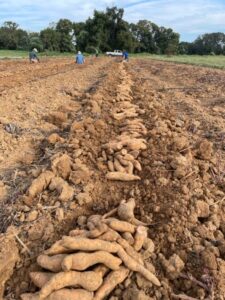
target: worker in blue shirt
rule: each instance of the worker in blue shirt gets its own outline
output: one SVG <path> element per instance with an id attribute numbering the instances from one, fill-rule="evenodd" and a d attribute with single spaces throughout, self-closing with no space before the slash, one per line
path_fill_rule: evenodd
<path id="1" fill-rule="evenodd" d="M 38 51 L 35 47 L 31 52 L 30 50 L 29 57 L 30 63 L 35 63 L 40 62 L 40 61 L 37 55 Z"/>
<path id="2" fill-rule="evenodd" d="M 85 59 L 81 52 L 79 50 L 78 53 L 76 57 L 76 63 L 79 64 L 84 64 L 85 60 Z"/>
<path id="3" fill-rule="evenodd" d="M 129 58 L 129 55 L 127 51 L 125 50 L 123 50 L 123 57 L 124 61 L 128 62 Z"/>

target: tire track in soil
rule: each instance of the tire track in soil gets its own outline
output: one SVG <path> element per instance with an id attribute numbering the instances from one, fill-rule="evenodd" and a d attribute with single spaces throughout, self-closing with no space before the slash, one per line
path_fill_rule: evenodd
<path id="1" fill-rule="evenodd" d="M 21 262 L 8 282 L 6 299 L 18 299 L 19 293 L 33 290 L 28 277 L 29 271 L 37 269 L 34 262 L 37 255 L 74 227 L 76 216 L 94 213 L 104 213 L 118 205 L 122 199 L 135 198 L 137 203 L 136 212 L 138 218 L 152 224 L 150 228 L 150 237 L 154 243 L 155 249 L 149 260 L 162 283 L 162 287 L 156 288 L 133 274 L 129 286 L 117 289 L 116 296 L 121 300 L 135 290 L 144 292 L 154 299 L 171 299 L 173 294 L 185 293 L 190 296 L 207 298 L 213 291 L 216 299 L 223 299 L 225 285 L 223 252 L 224 238 L 223 234 L 225 221 L 223 201 L 224 191 L 217 185 L 212 183 L 210 168 L 215 165 L 213 161 L 214 153 L 210 143 L 193 143 L 187 124 L 173 110 L 169 109 L 163 93 L 153 90 L 146 80 L 143 84 L 140 74 L 146 75 L 145 71 L 136 71 L 135 61 L 131 66 L 114 63 L 107 69 L 108 73 L 90 93 L 83 93 L 79 101 L 82 109 L 68 120 L 69 125 L 67 130 L 61 128 L 60 121 L 58 134 L 64 139 L 55 143 L 43 142 L 42 149 L 45 154 L 45 160 L 40 172 L 53 167 L 54 161 L 66 154 L 72 161 L 70 175 L 66 180 L 74 189 L 75 199 L 64 202 L 59 201 L 60 193 L 46 189 L 34 197 L 25 196 L 17 199 L 15 220 L 20 229 L 20 237 L 28 246 L 32 253 L 32 259 L 20 248 Z M 111 161 L 115 169 L 127 166 L 115 162 L 118 157 L 116 153 L 122 151 L 124 145 L 118 147 L 118 137 L 127 123 L 116 118 L 122 114 L 132 120 L 138 117 L 147 131 L 144 136 L 148 148 L 140 151 L 138 158 L 143 170 L 134 173 L 141 177 L 140 181 L 129 182 L 107 181 L 106 176 L 109 166 L 106 162 Z M 190 272 L 207 288 L 202 288 L 192 280 L 186 278 Z M 68 168 L 65 158 L 61 162 L 62 169 L 54 172 L 62 172 Z M 28 177 L 30 184 L 33 178 L 39 176 L 38 172 Z M 115 151 L 111 148 L 115 146 L 115 140 L 117 144 Z M 110 142 L 110 147 L 102 147 Z M 209 283 L 214 279 L 214 287 Z M 36 215 L 33 221 L 28 219 Z M 125 143 L 125 149 L 130 147 Z M 127 110 L 131 116 L 127 116 Z"/>

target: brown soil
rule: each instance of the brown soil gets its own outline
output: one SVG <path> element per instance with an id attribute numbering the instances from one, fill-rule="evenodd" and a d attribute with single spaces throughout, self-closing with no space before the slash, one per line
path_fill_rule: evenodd
<path id="1" fill-rule="evenodd" d="M 95 213 L 103 214 L 114 208 L 124 199 L 135 198 L 137 205 L 135 212 L 137 217 L 145 222 L 150 223 L 149 236 L 155 244 L 154 252 L 149 260 L 162 284 L 160 288 L 148 283 L 135 273 L 114 291 L 108 299 L 114 300 L 123 299 L 211 299 L 221 300 L 225 299 L 225 153 L 225 105 L 225 75 L 224 71 L 145 60 L 133 60 L 128 64 L 123 64 L 118 61 L 104 58 L 90 60 L 83 66 L 79 67 L 67 60 L 47 60 L 39 65 L 29 65 L 25 62 L 14 63 L 5 61 L 0 63 L 0 141 L 1 197 L 0 228 L 2 232 L 0 250 L 0 262 L 9 257 L 8 270 L 0 264 L 0 273 L 6 272 L 6 277 L 3 281 L 10 277 L 5 286 L 5 299 L 19 299 L 20 293 L 36 291 L 29 278 L 29 272 L 37 269 L 36 260 L 37 256 L 76 226 L 77 216 Z M 113 153 L 109 154 L 102 150 L 104 145 L 115 140 L 120 135 L 122 121 L 114 118 L 114 114 L 118 114 L 119 98 L 127 97 L 127 92 L 133 104 L 137 105 L 136 113 L 148 131 L 143 137 L 147 143 L 147 150 L 142 149 L 138 158 L 143 170 L 135 170 L 134 175 L 142 177 L 140 181 L 123 182 L 106 180 L 106 175 L 108 171 L 107 160 Z M 15 248 L 14 236 L 18 244 L 19 258 Z M 51 180 L 55 175 L 60 181 L 53 184 Z M 11 244 L 7 248 L 7 253 L 1 249 Z M 12 225 L 17 234 L 12 234 Z"/>

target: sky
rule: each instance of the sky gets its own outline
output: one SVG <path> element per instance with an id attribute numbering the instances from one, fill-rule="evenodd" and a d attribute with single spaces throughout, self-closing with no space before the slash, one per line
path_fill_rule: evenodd
<path id="1" fill-rule="evenodd" d="M 21 28 L 31 31 L 39 31 L 49 25 L 49 23 L 58 21 L 61 18 L 67 18 L 76 22 L 83 21 L 92 16 L 94 9 L 103 10 L 108 6 L 116 6 L 125 9 L 125 19 L 130 22 L 136 22 L 141 19 L 146 19 L 151 21 L 160 26 L 171 27 L 175 31 L 180 33 L 182 41 L 192 41 L 201 34 L 213 32 L 225 32 L 225 0 L 145 0 L 122 0 L 118 1 L 106 0 L 41 0 L 36 1 L 22 0 L 0 0 L 0 25 L 6 21 L 13 21 L 19 24 Z"/>

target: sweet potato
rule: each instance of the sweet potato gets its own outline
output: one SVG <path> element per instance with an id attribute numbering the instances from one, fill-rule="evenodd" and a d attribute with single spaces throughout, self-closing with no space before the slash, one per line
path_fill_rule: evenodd
<path id="1" fill-rule="evenodd" d="M 119 235 L 116 231 L 109 229 L 109 230 L 100 236 L 99 237 L 100 240 L 108 241 L 109 242 L 113 242 L 117 241 L 117 240 L 119 236 Z"/>
<path id="2" fill-rule="evenodd" d="M 62 245 L 66 248 L 72 250 L 92 251 L 99 251 L 97 250 L 106 251 L 112 253 L 116 253 L 118 250 L 118 248 L 116 244 L 114 243 L 104 241 L 97 239 L 92 240 L 87 238 L 77 238 L 77 239 L 70 237 L 65 236 L 62 240 Z"/>
<path id="3" fill-rule="evenodd" d="M 141 255 L 137 252 L 135 250 L 128 242 L 120 237 L 120 238 L 117 239 L 118 244 L 123 247 L 127 254 L 131 257 L 137 262 L 142 265 L 144 265 Z"/>
<path id="4" fill-rule="evenodd" d="M 50 295 L 46 300 L 63 300 L 61 299 L 70 300 L 92 300 L 93 298 L 94 293 L 92 292 L 87 291 L 83 289 L 62 289 L 60 290 L 55 292 Z"/>
<path id="5" fill-rule="evenodd" d="M 72 230 L 69 232 L 69 236 L 74 237 L 79 237 L 77 236 L 82 237 L 86 237 L 86 235 L 88 231 L 83 229 L 82 230 L 80 229 L 74 229 L 76 230 Z"/>
<path id="6" fill-rule="evenodd" d="M 122 261 L 120 259 L 105 251 L 96 251 L 98 252 L 90 253 L 78 253 L 69 255 L 64 258 L 62 263 L 62 267 L 64 271 L 68 271 L 73 270 L 81 271 L 85 270 L 90 267 L 97 264 L 103 264 L 109 268 L 113 270 L 115 270 L 119 269 L 119 267 Z"/>
<path id="7" fill-rule="evenodd" d="M 51 256 L 51 257 L 47 255 L 42 255 L 38 256 L 37 261 L 38 265 L 42 267 L 43 268 L 56 273 L 62 271 L 62 267 L 61 265 L 63 261 L 66 256 L 65 254 L 58 254 L 60 255 Z"/>
<path id="8" fill-rule="evenodd" d="M 130 174 L 119 172 L 109 172 L 106 174 L 106 178 L 109 180 L 118 181 L 132 181 L 138 180 L 142 179 L 138 176 Z"/>
<path id="9" fill-rule="evenodd" d="M 134 239 L 131 233 L 129 232 L 126 232 L 122 233 L 123 240 L 124 239 L 131 245 L 135 244 L 134 243 Z"/>
<path id="10" fill-rule="evenodd" d="M 46 172 L 41 173 L 32 183 L 28 190 L 28 197 L 29 195 L 32 199 L 33 198 L 37 195 L 44 191 L 49 185 L 51 181 L 54 177 L 55 176 L 53 172 L 49 171 L 44 171 Z"/>
<path id="11" fill-rule="evenodd" d="M 106 224 L 111 228 L 116 231 L 123 232 L 127 232 L 134 233 L 136 228 L 134 225 L 127 222 L 118 220 L 119 219 L 111 218 L 107 218 L 109 219 L 105 219 Z"/>
<path id="12" fill-rule="evenodd" d="M 144 243 L 148 236 L 147 228 L 143 226 L 138 226 L 136 231 L 134 239 L 135 239 L 134 245 L 133 246 L 136 251 L 140 251 L 143 246 Z"/>
<path id="13" fill-rule="evenodd" d="M 129 271 L 128 269 L 124 267 L 120 267 L 120 269 L 116 271 L 111 272 L 104 280 L 103 284 L 102 285 L 97 291 L 95 294 L 94 300 L 102 300 L 106 298 L 116 287 L 118 285 L 124 281 L 128 276 L 129 275 Z"/>
<path id="14" fill-rule="evenodd" d="M 39 294 L 37 293 L 33 294 L 35 293 L 23 293 L 25 294 L 21 294 L 20 297 L 22 300 L 40 300 Z"/>
<path id="15" fill-rule="evenodd" d="M 112 161 L 108 161 L 107 164 L 108 164 L 108 168 L 110 172 L 114 172 L 115 171 L 114 167 L 114 163 Z"/>
<path id="16" fill-rule="evenodd" d="M 126 253 L 122 246 L 120 246 L 118 251 L 117 254 L 121 259 L 126 267 L 131 270 L 139 273 L 143 276 L 148 280 L 157 286 L 159 286 L 161 285 L 159 281 L 156 276 L 144 267 L 144 266 L 137 262 L 131 257 Z"/>
<path id="17" fill-rule="evenodd" d="M 105 224 L 101 222 L 95 226 L 97 227 L 93 229 L 92 230 L 87 232 L 86 235 L 87 238 L 97 238 L 103 234 L 108 230 L 108 226 Z"/>
<path id="18" fill-rule="evenodd" d="M 134 166 L 132 162 L 128 161 L 128 165 L 126 169 L 128 174 L 131 174 L 132 175 L 134 170 Z"/>
<path id="19" fill-rule="evenodd" d="M 90 292 L 96 291 L 101 285 L 103 281 L 102 276 L 92 271 L 88 272 L 80 272 L 71 271 L 67 272 L 63 272 L 55 274 L 42 288 L 40 291 L 39 296 L 40 294 L 40 299 L 44 299 L 50 295 L 52 293 L 57 290 L 59 290 L 65 287 L 69 287 L 77 285 L 80 286 L 86 290 Z"/>
<path id="20" fill-rule="evenodd" d="M 120 154 L 117 154 L 116 157 L 119 161 L 121 165 L 126 166 L 130 165 L 129 164 L 129 163 L 130 162 L 125 159 L 123 158 L 125 157 Z"/>
<path id="21" fill-rule="evenodd" d="M 135 167 L 138 171 L 142 171 L 142 168 L 140 162 L 138 160 L 134 160 L 133 163 L 134 169 Z"/>
<path id="22" fill-rule="evenodd" d="M 94 272 L 100 275 L 101 275 L 102 279 L 109 271 L 109 269 L 104 265 L 100 265 L 96 266 L 93 270 Z"/>
<path id="23" fill-rule="evenodd" d="M 63 300 L 61 299 L 70 300 L 92 300 L 93 298 L 93 292 L 89 292 L 82 289 L 62 289 L 55 292 L 54 292 L 46 298 L 44 299 L 47 300 Z M 40 300 L 39 293 L 34 294 L 28 293 L 26 294 L 22 294 L 21 297 L 22 300 Z"/>
<path id="24" fill-rule="evenodd" d="M 134 225 L 141 225 L 146 226 L 148 225 L 136 219 L 134 215 L 135 201 L 133 198 L 130 198 L 127 202 L 124 200 L 122 200 L 117 210 L 117 213 L 120 219 L 128 222 Z"/>
<path id="25" fill-rule="evenodd" d="M 119 160 L 115 159 L 114 160 L 114 167 L 115 171 L 121 172 L 124 173 L 125 171 L 124 167 L 120 164 Z"/>
<path id="26" fill-rule="evenodd" d="M 42 288 L 54 275 L 53 273 L 47 272 L 30 272 L 30 274 L 29 275 L 32 281 L 38 288 Z"/>
<path id="27" fill-rule="evenodd" d="M 44 251 L 44 254 L 50 255 L 54 255 L 66 253 L 71 253 L 71 250 L 67 248 L 62 245 L 62 240 L 58 240 L 60 241 L 55 242 L 50 248 Z"/>

